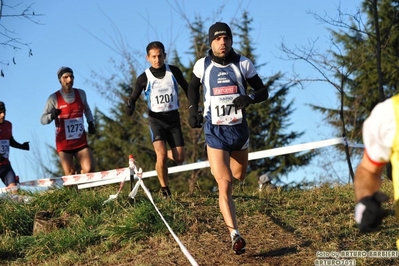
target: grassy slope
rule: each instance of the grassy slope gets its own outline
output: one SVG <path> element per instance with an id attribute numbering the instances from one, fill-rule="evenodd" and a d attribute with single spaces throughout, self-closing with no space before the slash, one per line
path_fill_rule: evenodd
<path id="1" fill-rule="evenodd" d="M 392 213 L 384 222 L 382 231 L 370 234 L 359 234 L 353 219 L 354 198 L 352 185 L 342 186 L 327 185 L 309 190 L 265 190 L 260 193 L 254 188 L 245 187 L 243 191 L 234 190 L 234 195 L 240 229 L 247 242 L 247 252 L 239 257 L 231 252 L 229 235 L 219 211 L 217 194 L 197 192 L 193 195 L 174 195 L 174 199 L 163 201 L 157 193 L 153 193 L 154 201 L 165 219 L 199 265 L 314 265 L 317 251 L 374 250 L 396 250 L 395 240 L 399 233 L 399 229 L 394 216 L 392 200 L 384 205 Z M 31 204 L 25 204 L 3 201 L 0 213 L 0 265 L 190 265 L 187 259 L 141 188 L 134 202 L 127 197 L 128 191 L 123 191 L 115 201 L 102 205 L 103 201 L 117 190 L 117 185 L 102 188 L 83 190 L 78 193 L 71 189 L 64 189 L 33 195 L 35 199 Z M 48 209 L 54 213 L 54 218 L 66 220 L 67 224 L 64 228 L 55 230 L 50 233 L 32 236 L 33 223 L 35 212 Z M 356 258 L 356 265 L 395 265 L 399 259 L 367 258 Z M 392 197 L 392 184 L 388 181 L 383 184 L 383 190 Z"/>

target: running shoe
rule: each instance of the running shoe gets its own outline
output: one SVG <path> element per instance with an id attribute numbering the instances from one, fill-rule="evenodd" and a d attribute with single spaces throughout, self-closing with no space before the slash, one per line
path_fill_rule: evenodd
<path id="1" fill-rule="evenodd" d="M 232 242 L 232 248 L 235 254 L 239 255 L 245 253 L 246 249 L 245 248 L 246 244 L 245 240 L 239 235 L 237 234 L 233 237 Z"/>

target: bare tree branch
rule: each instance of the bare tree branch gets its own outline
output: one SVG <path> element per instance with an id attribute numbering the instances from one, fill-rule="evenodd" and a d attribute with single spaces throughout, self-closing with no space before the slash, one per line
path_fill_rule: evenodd
<path id="1" fill-rule="evenodd" d="M 4 19 L 25 19 L 34 24 L 42 25 L 38 19 L 38 17 L 45 16 L 42 14 L 36 14 L 33 8 L 33 4 L 23 7 L 21 11 L 14 11 L 22 7 L 22 2 L 11 6 L 6 4 L 4 0 L 0 0 L 0 46 L 4 49 L 10 48 L 14 51 L 18 51 L 24 48 L 28 50 L 28 57 L 33 56 L 32 50 L 30 47 L 30 43 L 23 41 L 21 38 L 17 37 L 17 32 L 15 29 L 11 29 L 3 24 Z M 17 63 L 14 55 L 12 59 L 0 58 L 0 66 L 8 66 L 12 60 L 13 65 Z M 1 69 L 0 77 L 4 77 L 3 69 Z"/>
<path id="2" fill-rule="evenodd" d="M 299 61 L 303 61 L 310 65 L 316 72 L 315 77 L 310 77 L 302 78 L 301 75 L 295 72 L 293 73 L 291 81 L 302 85 L 305 83 L 312 82 L 326 82 L 336 89 L 340 97 L 340 105 L 339 110 L 330 110 L 327 112 L 338 112 L 341 123 L 341 132 L 343 137 L 347 138 L 346 120 L 345 116 L 344 101 L 347 96 L 346 88 L 351 75 L 357 70 L 357 68 L 365 63 L 373 56 L 375 56 L 375 51 L 371 51 L 365 59 L 357 58 L 352 65 L 345 62 L 345 57 L 339 44 L 332 35 L 330 38 L 330 49 L 323 53 L 319 52 L 315 47 L 318 39 L 309 42 L 309 46 L 289 48 L 282 41 L 280 49 L 286 56 L 283 60 Z M 341 12 L 340 7 L 338 7 L 338 14 L 334 19 L 327 14 L 323 16 L 309 12 L 319 21 L 323 23 L 359 34 L 367 34 L 368 37 L 372 35 L 364 29 L 360 9 L 353 15 Z M 354 174 L 350 157 L 349 147 L 345 144 L 345 152 L 350 175 L 353 181 Z M 337 57 L 344 62 L 337 62 Z"/>

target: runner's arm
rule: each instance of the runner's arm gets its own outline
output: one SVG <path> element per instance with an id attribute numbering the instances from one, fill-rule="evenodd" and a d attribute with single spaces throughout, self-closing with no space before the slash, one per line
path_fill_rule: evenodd
<path id="1" fill-rule="evenodd" d="M 178 67 L 171 65 L 169 65 L 171 71 L 179 84 L 184 91 L 187 98 L 188 98 L 188 84 L 181 71 Z"/>
<path id="2" fill-rule="evenodd" d="M 188 90 L 189 106 L 198 110 L 198 105 L 200 97 L 200 93 L 199 90 L 201 83 L 199 78 L 194 75 L 193 76 L 188 86 Z"/>
<path id="3" fill-rule="evenodd" d="M 131 106 L 135 105 L 136 102 L 139 98 L 147 83 L 147 77 L 144 71 L 137 79 L 136 82 L 135 87 L 131 95 L 128 100 L 128 105 Z"/>
<path id="4" fill-rule="evenodd" d="M 247 79 L 248 84 L 256 91 L 253 93 L 255 97 L 253 104 L 254 103 L 259 103 L 264 101 L 268 99 L 269 95 L 268 90 L 268 86 L 263 84 L 263 82 L 257 74 L 256 75 L 252 77 Z"/>
<path id="5" fill-rule="evenodd" d="M 50 95 L 46 103 L 46 105 L 43 113 L 41 117 L 41 124 L 44 125 L 51 123 L 53 119 L 51 117 L 53 110 L 57 108 L 57 101 L 56 96 L 57 95 L 54 94 Z"/>
<path id="6" fill-rule="evenodd" d="M 87 97 L 85 91 L 81 89 L 78 89 L 78 91 L 79 93 L 84 106 L 84 112 L 86 119 L 87 123 L 93 122 L 94 120 L 90 107 L 87 101 Z"/>
<path id="7" fill-rule="evenodd" d="M 18 143 L 14 138 L 15 137 L 11 136 L 10 141 L 10 146 L 16 148 L 25 150 L 29 150 L 29 142 L 25 142 L 22 144 Z"/>

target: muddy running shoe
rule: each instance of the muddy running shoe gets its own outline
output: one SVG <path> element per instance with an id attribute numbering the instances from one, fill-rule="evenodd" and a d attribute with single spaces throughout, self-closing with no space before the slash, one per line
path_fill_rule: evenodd
<path id="1" fill-rule="evenodd" d="M 161 188 L 163 199 L 167 199 L 167 198 L 171 197 L 171 193 L 169 187 L 163 187 Z"/>
<path id="2" fill-rule="evenodd" d="M 246 249 L 245 250 L 246 243 L 244 239 L 238 234 L 237 234 L 233 236 L 232 241 L 232 248 L 235 254 L 239 255 L 245 253 Z"/>

